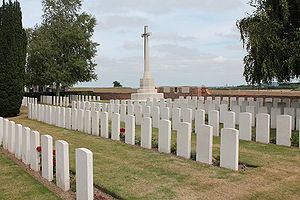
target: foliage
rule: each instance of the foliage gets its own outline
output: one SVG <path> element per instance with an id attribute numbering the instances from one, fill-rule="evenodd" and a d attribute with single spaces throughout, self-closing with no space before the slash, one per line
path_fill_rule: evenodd
<path id="1" fill-rule="evenodd" d="M 5 117 L 15 116 L 19 114 L 23 96 L 24 90 L 24 84 L 26 53 L 27 40 L 26 36 L 25 31 L 22 27 L 22 15 L 20 5 L 17 1 L 13 2 L 11 1 L 7 2 L 3 1 L 3 4 L 0 8 L 0 78 L 0 116 Z"/>
<path id="2" fill-rule="evenodd" d="M 113 83 L 113 87 L 122 87 L 121 83 L 117 81 L 114 81 Z"/>
<path id="3" fill-rule="evenodd" d="M 244 58 L 244 75 L 247 82 L 253 84 L 269 83 L 276 78 L 279 82 L 288 81 L 294 78 L 299 78 L 300 72 L 300 0 L 251 0 L 250 5 L 254 7 L 255 11 L 250 15 L 238 21 L 237 25 L 240 31 L 242 41 L 248 53 Z"/>
<path id="4" fill-rule="evenodd" d="M 94 30 L 96 23 L 96 19 L 90 15 L 84 12 L 81 12 L 81 0 L 42 0 L 44 14 L 42 17 L 42 24 L 26 31 L 29 39 L 28 52 L 27 75 L 28 85 L 56 85 L 57 93 L 58 94 L 61 87 L 68 87 L 80 82 L 90 81 L 97 78 L 95 71 L 96 64 L 95 64 L 93 59 L 96 54 L 98 44 L 92 41 Z"/>

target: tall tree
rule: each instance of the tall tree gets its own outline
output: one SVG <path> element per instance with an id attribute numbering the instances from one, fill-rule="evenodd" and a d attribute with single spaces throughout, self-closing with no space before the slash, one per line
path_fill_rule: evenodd
<path id="1" fill-rule="evenodd" d="M 7 117 L 15 116 L 19 114 L 20 109 L 24 92 L 24 87 L 25 83 L 24 80 L 25 70 L 26 56 L 27 40 L 26 36 L 25 31 L 22 27 L 22 15 L 19 1 L 11 1 L 7 2 L 3 1 L 2 5 L 0 8 L 0 78 L 0 116 Z"/>
<path id="2" fill-rule="evenodd" d="M 97 75 L 95 73 L 95 67 L 96 65 L 93 60 L 96 54 L 98 44 L 92 41 L 96 19 L 90 15 L 84 12 L 81 12 L 82 0 L 43 0 L 42 2 L 44 11 L 42 23 L 41 25 L 27 31 L 29 39 L 28 52 L 27 73 L 28 83 L 34 85 L 51 85 L 55 84 L 57 95 L 59 94 L 61 87 L 68 87 L 80 82 L 91 81 L 89 80 L 97 79 Z"/>
<path id="3" fill-rule="evenodd" d="M 300 0 L 251 0 L 250 5 L 254 7 L 255 11 L 250 15 L 238 21 L 237 25 L 240 31 L 242 41 L 249 54 L 244 57 L 244 75 L 248 83 L 255 84 L 268 83 L 275 79 L 280 82 L 289 81 L 294 78 L 299 78 L 300 72 Z"/>

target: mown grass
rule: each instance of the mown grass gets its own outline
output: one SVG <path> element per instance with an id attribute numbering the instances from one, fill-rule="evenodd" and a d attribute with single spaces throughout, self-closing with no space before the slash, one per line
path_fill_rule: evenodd
<path id="1" fill-rule="evenodd" d="M 0 199 L 7 200 L 23 199 L 26 200 L 41 200 L 39 199 L 51 200 L 60 199 L 55 194 L 50 191 L 27 173 L 16 164 L 2 152 L 0 150 Z"/>
<path id="2" fill-rule="evenodd" d="M 23 116 L 11 119 L 34 130 L 38 130 L 42 134 L 48 134 L 53 136 L 55 140 L 60 139 L 69 142 L 70 146 L 70 169 L 75 172 L 75 148 L 83 147 L 91 150 L 94 154 L 94 183 L 103 187 L 112 193 L 125 199 L 281 199 L 286 196 L 292 199 L 300 199 L 300 149 L 297 147 L 285 147 L 272 144 L 263 144 L 252 142 L 240 141 L 240 154 L 239 158 L 240 162 L 249 165 L 257 166 L 257 168 L 252 168 L 235 172 L 215 166 L 211 166 L 199 163 L 192 160 L 188 160 L 177 157 L 171 154 L 164 154 L 160 153 L 155 150 L 147 150 L 137 146 L 127 145 L 123 143 L 89 135 L 76 131 L 67 130 L 39 122 L 30 120 Z M 214 137 L 213 154 L 214 159 L 219 157 L 220 137 Z M 192 151 L 195 151 L 196 139 L 196 135 L 192 134 Z M 140 126 L 136 126 L 136 137 L 140 137 Z M 176 137 L 176 132 L 172 132 L 172 143 L 175 143 Z M 153 136 L 157 138 L 157 129 L 153 129 Z"/>

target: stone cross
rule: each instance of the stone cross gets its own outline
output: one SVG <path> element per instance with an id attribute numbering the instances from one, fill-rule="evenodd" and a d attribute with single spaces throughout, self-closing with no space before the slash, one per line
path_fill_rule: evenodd
<path id="1" fill-rule="evenodd" d="M 153 34 L 150 32 L 148 32 L 148 26 L 144 26 L 144 33 L 140 36 L 144 38 L 144 78 L 151 77 L 150 71 L 149 56 L 149 37 Z"/>

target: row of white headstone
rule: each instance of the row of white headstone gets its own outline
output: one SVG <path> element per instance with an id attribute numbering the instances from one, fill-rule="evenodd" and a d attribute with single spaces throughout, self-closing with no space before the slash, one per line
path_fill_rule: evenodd
<path id="1" fill-rule="evenodd" d="M 53 181 L 53 172 L 54 166 L 53 162 L 54 158 L 53 151 L 53 138 L 49 135 L 42 135 L 38 132 L 30 129 L 7 119 L 0 117 L 0 145 L 1 145 L 18 159 L 22 161 L 25 165 L 29 165 L 32 170 L 37 171 L 42 171 L 42 177 L 49 181 Z M 86 200 L 93 200 L 93 155 L 90 150 L 83 148 L 76 148 L 76 195 L 77 199 Z M 56 185 L 67 192 L 70 188 L 69 161 L 69 144 L 62 140 L 55 141 L 56 177 Z M 42 151 L 40 153 L 36 148 L 40 146 Z"/>
<path id="2" fill-rule="evenodd" d="M 280 112 L 273 112 L 278 110 L 278 108 L 272 108 L 272 116 L 262 111 L 258 114 L 255 114 L 254 107 L 247 106 L 247 112 L 240 112 L 237 108 L 230 112 L 227 107 L 221 105 L 221 111 L 214 110 L 210 110 L 208 114 L 208 124 L 214 127 L 214 136 L 219 136 L 219 127 L 220 123 L 223 123 L 225 128 L 235 128 L 235 125 L 239 125 L 240 135 L 240 139 L 251 141 L 252 137 L 252 127 L 256 126 L 256 141 L 258 142 L 269 143 L 270 139 L 270 128 L 276 128 L 276 138 L 284 138 L 285 142 L 276 139 L 276 144 L 290 146 L 291 131 L 293 128 L 293 124 L 295 120 L 292 116 L 284 117 L 289 115 L 281 115 Z M 178 124 L 181 122 L 187 122 L 191 124 L 194 120 L 195 128 L 195 133 L 198 133 L 199 126 L 205 124 L 205 111 L 200 109 L 195 111 L 188 108 L 180 109 L 182 108 L 173 108 L 172 111 L 167 107 L 160 108 L 160 107 L 145 106 L 129 104 L 104 104 L 85 102 L 73 102 L 72 106 L 93 111 L 108 112 L 108 119 L 111 120 L 112 113 L 119 113 L 121 122 L 125 122 L 126 115 L 132 115 L 136 118 L 135 123 L 140 126 L 142 122 L 142 118 L 148 117 L 152 118 L 152 123 L 154 128 L 158 128 L 159 120 L 164 119 L 168 120 L 172 119 L 172 130 L 178 130 Z M 297 118 L 298 124 L 299 124 L 300 118 Z M 286 108 L 292 111 L 293 108 Z M 170 117 L 170 113 L 172 113 L 172 118 Z M 286 123 L 282 123 L 282 121 L 287 121 Z M 240 107 L 238 105 L 234 108 Z M 192 118 L 194 113 L 194 119 Z M 260 127 L 266 127 L 263 129 Z"/>
<path id="3" fill-rule="evenodd" d="M 37 104 L 37 98 L 25 97 L 23 97 L 21 106 L 26 106 L 27 107 L 29 103 L 33 103 Z"/>
<path id="4" fill-rule="evenodd" d="M 228 104 L 204 104 L 200 103 L 196 106 L 192 104 L 188 105 L 189 104 L 179 103 L 180 104 L 173 103 L 181 99 L 177 99 L 173 102 L 168 99 L 166 103 L 164 99 L 159 100 L 161 101 L 148 101 L 144 102 L 132 101 L 126 101 L 122 100 L 120 105 L 120 100 L 111 100 L 110 103 L 105 105 L 97 103 L 83 102 L 73 102 L 72 107 L 74 108 L 92 110 L 99 110 L 101 106 L 109 113 L 109 119 L 111 119 L 111 113 L 116 112 L 116 110 L 122 114 L 122 110 L 127 109 L 130 113 L 132 109 L 131 109 L 129 105 L 134 104 L 133 112 L 140 113 L 140 109 L 143 114 L 146 109 L 146 106 L 150 106 L 150 113 L 157 105 L 162 111 L 162 108 L 167 107 L 170 109 L 170 116 L 172 119 L 173 108 L 188 108 L 192 109 L 192 117 L 195 121 L 195 110 L 205 110 L 205 114 L 207 114 L 212 110 L 216 110 L 220 111 L 220 122 L 224 124 L 224 113 L 228 112 L 229 108 Z M 271 115 L 271 128 L 276 128 L 276 119 L 278 115 L 290 115 L 292 118 L 292 130 L 299 130 L 300 108 L 286 107 L 285 108 L 273 107 L 269 108 L 265 106 L 264 107 L 249 105 L 248 102 L 242 102 L 242 106 L 240 105 L 231 105 L 230 110 L 236 113 L 236 124 L 238 124 L 238 116 L 240 112 L 248 112 L 252 113 L 252 126 L 255 126 L 256 114 L 266 113 Z M 137 118 L 137 122 L 139 125 L 140 120 Z M 143 106 L 138 109 L 138 105 Z M 125 104 L 127 108 L 123 108 Z M 254 102 L 253 100 L 249 103 Z M 121 116 L 122 120 L 124 118 Z"/>
<path id="5" fill-rule="evenodd" d="M 214 97 L 210 96 L 204 97 L 205 96 L 197 97 L 195 96 L 191 97 L 189 96 L 185 98 L 180 96 L 178 100 L 182 103 L 184 102 L 188 104 L 197 103 L 198 100 L 198 102 L 215 104 L 226 104 L 224 103 L 231 104 L 235 104 L 242 105 L 242 102 L 246 101 L 247 103 L 248 101 L 248 105 L 254 105 L 258 104 L 258 106 L 264 106 L 264 105 L 276 107 L 281 106 L 278 104 L 283 103 L 287 107 L 299 107 L 299 103 L 300 103 L 299 99 L 279 98 L 276 97 L 272 98 L 262 98 L 246 97 L 220 97 L 216 96 Z"/>
<path id="6" fill-rule="evenodd" d="M 70 102 L 75 101 L 99 101 L 101 100 L 100 96 L 90 96 L 78 95 L 60 96 L 49 96 L 41 95 L 40 100 L 41 103 L 46 104 L 53 105 L 57 105 L 67 107 L 69 106 Z"/>
<path id="7" fill-rule="evenodd" d="M 276 119 L 277 120 L 276 131 L 276 145 L 291 146 L 292 126 L 292 117 L 288 115 L 278 115 Z M 256 115 L 256 142 L 266 143 L 266 144 L 270 142 L 270 115 L 265 113 L 261 113 Z M 246 112 L 239 114 L 239 137 L 241 140 L 252 141 L 252 113 Z M 218 136 L 219 124 L 219 116 L 218 111 L 213 110 L 209 112 L 208 119 L 208 123 L 212 125 L 215 131 L 213 136 Z M 234 112 L 228 111 L 225 115 L 224 124 L 224 128 L 236 128 L 236 116 Z M 299 146 L 300 148 L 300 143 Z"/>
<path id="8" fill-rule="evenodd" d="M 34 119 L 69 129 L 78 130 L 86 133 L 109 138 L 108 112 L 93 111 L 80 109 L 75 109 L 60 107 L 48 106 L 33 104 L 29 104 L 29 118 Z M 221 146 L 221 158 L 220 166 L 223 167 L 234 170 L 238 170 L 238 130 L 230 128 L 228 129 L 222 129 Z M 203 163 L 212 164 L 212 152 L 213 130 L 212 126 L 201 124 L 203 125 L 199 125 L 199 134 L 197 134 L 197 139 L 196 160 Z M 191 123 L 187 122 L 181 122 L 177 124 L 178 135 L 177 133 L 177 155 L 185 158 L 190 159 L 191 155 L 191 133 L 192 135 Z M 167 119 L 161 119 L 158 123 L 158 152 L 171 153 L 171 121 Z M 141 146 L 150 149 L 152 148 L 152 117 L 143 117 L 141 120 Z M 125 143 L 132 145 L 135 145 L 135 125 L 136 117 L 132 115 L 125 115 Z M 111 140 L 120 140 L 120 113 L 113 113 L 111 123 Z M 40 115 L 38 115 L 36 107 L 45 107 L 44 109 L 40 109 Z M 41 119 L 39 116 L 47 116 Z M 63 115 L 64 120 L 61 119 Z M 63 121 L 67 123 L 60 123 Z"/>

